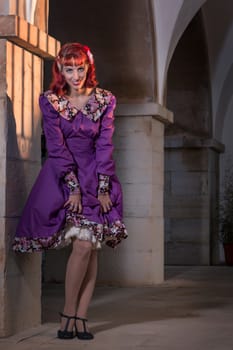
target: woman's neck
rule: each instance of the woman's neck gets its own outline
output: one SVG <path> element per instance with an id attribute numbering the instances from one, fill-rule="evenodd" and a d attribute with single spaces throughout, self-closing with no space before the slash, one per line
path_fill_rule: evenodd
<path id="1" fill-rule="evenodd" d="M 68 94 L 69 97 L 72 98 L 76 98 L 80 96 L 89 96 L 93 89 L 91 88 L 81 88 L 83 89 L 75 90 L 71 90 Z"/>

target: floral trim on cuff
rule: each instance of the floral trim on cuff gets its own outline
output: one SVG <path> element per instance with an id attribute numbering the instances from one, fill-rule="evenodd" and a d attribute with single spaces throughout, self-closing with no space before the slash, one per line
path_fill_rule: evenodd
<path id="1" fill-rule="evenodd" d="M 98 179 L 99 183 L 98 181 L 98 194 L 105 194 L 109 192 L 109 181 L 110 177 L 106 175 L 100 174 L 99 173 Z"/>
<path id="2" fill-rule="evenodd" d="M 78 180 L 74 172 L 72 171 L 70 172 L 66 175 L 64 179 L 70 191 L 70 194 L 75 194 L 80 193 L 80 188 Z"/>

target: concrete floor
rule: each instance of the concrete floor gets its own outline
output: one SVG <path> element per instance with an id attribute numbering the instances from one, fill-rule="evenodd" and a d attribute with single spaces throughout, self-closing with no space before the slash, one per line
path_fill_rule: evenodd
<path id="1" fill-rule="evenodd" d="M 62 309 L 63 299 L 63 285 L 48 284 L 44 286 L 43 295 L 43 324 L 39 327 L 35 328 L 0 341 L 0 349 L 8 350 L 67 349 L 124 350 L 128 349 L 143 350 L 181 350 L 185 349 L 192 350 L 233 350 L 233 268 L 222 266 L 217 267 L 170 267 L 166 269 L 166 281 L 161 285 L 149 287 L 126 288 L 107 286 L 97 286 L 89 314 L 91 331 L 95 334 L 95 339 L 91 341 L 81 341 L 76 339 L 65 341 L 56 338 L 56 332 L 58 328 L 58 311 Z"/>

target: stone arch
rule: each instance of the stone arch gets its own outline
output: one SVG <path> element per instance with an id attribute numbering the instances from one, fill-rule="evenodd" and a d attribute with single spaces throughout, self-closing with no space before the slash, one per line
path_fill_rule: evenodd
<path id="1" fill-rule="evenodd" d="M 200 8 L 207 0 L 199 0 L 195 1 L 189 0 L 174 0 L 171 7 L 170 1 L 156 0 L 151 0 L 154 22 L 154 29 L 155 33 L 157 57 L 158 87 L 158 102 L 162 104 L 164 103 L 164 97 L 166 94 L 166 86 L 167 72 L 171 58 L 177 44 L 185 29 Z"/>
<path id="2" fill-rule="evenodd" d="M 200 10 L 193 19 L 183 34 L 175 50 L 168 69 L 167 86 L 167 105 L 174 113 L 174 125 L 169 126 L 166 130 L 165 135 L 166 160 L 165 165 L 166 184 L 165 195 L 166 249 L 166 261 L 169 264 L 207 265 L 217 261 L 217 233 L 213 226 L 216 215 L 216 204 L 218 193 L 218 165 L 219 149 L 212 139 L 213 132 L 212 121 L 211 96 L 209 66 L 208 51 L 202 14 Z M 210 206 L 210 197 L 213 202 Z"/>

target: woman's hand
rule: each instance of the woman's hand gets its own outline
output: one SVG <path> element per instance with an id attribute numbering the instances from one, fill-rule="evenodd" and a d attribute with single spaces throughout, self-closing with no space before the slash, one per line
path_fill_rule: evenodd
<path id="1" fill-rule="evenodd" d="M 106 213 L 111 210 L 112 204 L 110 197 L 108 193 L 104 193 L 104 194 L 99 193 L 98 195 L 98 199 L 100 202 L 102 211 L 105 213 Z"/>
<path id="2" fill-rule="evenodd" d="M 75 193 L 77 194 L 70 194 L 69 198 L 65 204 L 64 203 L 64 207 L 68 207 L 69 210 L 73 212 L 78 212 L 80 214 L 82 212 L 81 195 L 80 193 Z"/>

